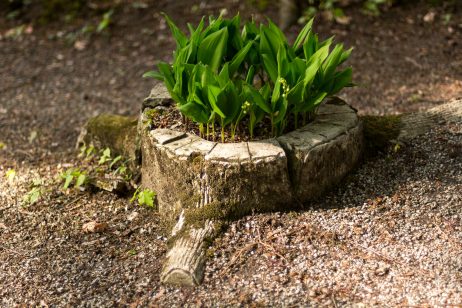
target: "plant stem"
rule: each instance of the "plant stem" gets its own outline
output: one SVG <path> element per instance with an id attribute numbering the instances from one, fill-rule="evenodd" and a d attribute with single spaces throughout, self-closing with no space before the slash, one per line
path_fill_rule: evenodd
<path id="1" fill-rule="evenodd" d="M 199 123 L 199 127 L 200 137 L 203 138 L 204 136 L 203 137 L 204 133 L 204 128 L 202 123 Z"/>
<path id="2" fill-rule="evenodd" d="M 223 144 L 225 141 L 224 127 L 222 124 L 221 129 L 221 138 Z"/>
<path id="3" fill-rule="evenodd" d="M 213 120 L 212 125 L 212 139 L 214 142 L 216 138 L 215 133 L 215 123 Z"/>
<path id="4" fill-rule="evenodd" d="M 235 127 L 231 122 L 230 132 L 231 136 L 231 141 L 234 142 L 235 138 L 234 140 L 235 135 L 235 131 L 234 127 Z"/>

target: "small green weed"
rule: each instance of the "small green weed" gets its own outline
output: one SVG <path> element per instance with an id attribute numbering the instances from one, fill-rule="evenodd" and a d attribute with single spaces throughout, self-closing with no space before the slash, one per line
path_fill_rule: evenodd
<path id="1" fill-rule="evenodd" d="M 86 172 L 80 170 L 80 169 L 75 168 L 72 168 L 68 169 L 60 175 L 63 180 L 64 180 L 63 189 L 66 190 L 70 187 L 73 182 L 73 187 L 78 189 L 82 187 L 84 184 L 88 182 L 88 177 L 86 173 Z"/>
<path id="2" fill-rule="evenodd" d="M 91 146 L 83 146 L 80 148 L 80 152 L 78 156 L 80 158 L 91 159 L 94 155 L 96 151 L 93 145 L 89 145 Z"/>
<path id="3" fill-rule="evenodd" d="M 137 201 L 139 205 L 145 205 L 149 207 L 154 207 L 154 202 L 156 197 L 156 193 L 149 189 L 145 189 L 141 190 L 139 187 L 135 192 L 133 196 L 130 201 L 132 204 L 135 200 Z"/>
<path id="4" fill-rule="evenodd" d="M 100 33 L 108 28 L 112 22 L 112 16 L 114 12 L 114 10 L 112 9 L 103 14 L 102 20 L 99 23 L 96 30 L 99 34 Z"/>
<path id="5" fill-rule="evenodd" d="M 8 182 L 11 183 L 12 183 L 16 175 L 16 171 L 14 169 L 10 169 L 6 172 L 5 177 L 6 177 Z"/>
<path id="6" fill-rule="evenodd" d="M 112 160 L 111 157 L 111 152 L 109 148 L 107 148 L 103 150 L 99 160 L 98 163 L 100 165 L 101 165 L 107 162 Z"/>
<path id="7" fill-rule="evenodd" d="M 32 205 L 39 201 L 42 196 L 45 192 L 44 186 L 43 188 L 44 183 L 42 179 L 38 178 L 39 179 L 34 179 L 31 184 L 31 188 L 23 197 L 23 205 Z"/>

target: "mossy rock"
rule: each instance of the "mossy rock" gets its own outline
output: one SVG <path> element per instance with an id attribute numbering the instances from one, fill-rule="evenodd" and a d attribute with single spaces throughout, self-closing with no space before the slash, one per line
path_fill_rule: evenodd
<path id="1" fill-rule="evenodd" d="M 381 152 L 386 152 L 391 145 L 398 140 L 402 126 L 401 120 L 403 116 L 399 115 L 392 115 L 378 116 L 366 115 L 359 118 L 362 120 L 364 128 L 365 150 L 366 157 L 373 156 Z"/>
<path id="2" fill-rule="evenodd" d="M 127 164 L 133 174 L 139 174 L 140 157 L 138 131 L 137 132 L 138 118 L 132 117 L 108 114 L 102 114 L 89 119 L 82 129 L 77 142 L 77 147 L 93 145 L 95 148 L 100 149 L 110 148 L 112 157 L 120 155 L 129 160 Z"/>

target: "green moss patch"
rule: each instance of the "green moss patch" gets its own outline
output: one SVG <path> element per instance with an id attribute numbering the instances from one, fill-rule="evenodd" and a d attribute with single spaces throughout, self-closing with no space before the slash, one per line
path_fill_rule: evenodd
<path id="1" fill-rule="evenodd" d="M 401 128 L 401 115 L 369 116 L 360 116 L 364 126 L 365 152 L 366 157 L 374 156 L 380 153 L 386 152 L 392 143 L 393 140 L 396 140 L 399 135 Z"/>

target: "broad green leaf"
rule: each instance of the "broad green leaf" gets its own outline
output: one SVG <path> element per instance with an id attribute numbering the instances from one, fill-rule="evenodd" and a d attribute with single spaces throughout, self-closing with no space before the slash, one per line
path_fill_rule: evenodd
<path id="1" fill-rule="evenodd" d="M 313 60 L 319 58 L 319 59 L 322 63 L 329 55 L 329 52 L 330 44 L 326 44 L 318 49 L 311 57 L 310 59 L 307 59 L 307 61 Z"/>
<path id="2" fill-rule="evenodd" d="M 280 44 L 285 44 L 287 40 L 284 34 L 279 27 L 275 24 L 268 18 L 268 26 L 271 31 L 273 35 L 275 35 Z"/>
<path id="3" fill-rule="evenodd" d="M 182 97 L 184 92 L 183 91 L 183 77 L 184 67 L 182 66 L 180 67 L 179 67 L 174 70 L 175 80 L 176 81 L 175 85 L 173 89 L 173 92 L 177 93 L 178 95 Z"/>
<path id="4" fill-rule="evenodd" d="M 218 99 L 220 94 L 222 91 L 219 87 L 213 86 L 209 86 L 207 90 L 208 90 L 208 98 L 214 112 L 218 114 L 221 118 L 226 118 L 225 114 L 221 111 L 217 104 Z"/>
<path id="5" fill-rule="evenodd" d="M 242 32 L 242 37 L 244 41 L 254 40 L 256 37 L 256 36 L 260 34 L 259 28 L 258 28 L 253 20 L 248 22 L 244 25 Z"/>
<path id="6" fill-rule="evenodd" d="M 305 81 L 301 80 L 298 83 L 289 90 L 287 97 L 289 103 L 295 105 L 294 109 L 296 112 L 300 112 L 302 107 L 300 106 L 303 104 L 304 82 Z"/>
<path id="7" fill-rule="evenodd" d="M 251 65 L 248 71 L 245 82 L 249 84 L 249 85 L 253 85 L 253 83 L 255 72 L 255 66 L 253 65 Z"/>
<path id="8" fill-rule="evenodd" d="M 279 48 L 279 45 L 283 44 L 283 42 L 280 38 L 278 33 L 273 30 L 272 28 L 262 25 L 260 29 L 261 29 L 260 34 L 260 54 L 263 55 L 269 55 L 273 61 L 276 61 L 277 56 L 277 52 Z"/>
<path id="9" fill-rule="evenodd" d="M 191 63 L 195 64 L 197 59 L 197 52 L 201 39 L 202 29 L 203 31 L 204 26 L 204 22 L 205 18 L 203 17 L 200 22 L 198 26 L 192 33 L 190 39 L 190 49 L 191 47 L 190 54 L 188 59 L 188 63 Z"/>
<path id="10" fill-rule="evenodd" d="M 317 50 L 323 48 L 321 47 L 330 46 L 332 43 L 334 38 L 333 36 L 329 38 L 322 42 L 318 44 L 318 46 Z"/>
<path id="11" fill-rule="evenodd" d="M 229 62 L 228 62 L 224 64 L 220 73 L 218 77 L 218 80 L 220 87 L 224 87 L 230 80 Z"/>
<path id="12" fill-rule="evenodd" d="M 350 56 L 353 49 L 354 48 L 351 48 L 347 50 L 342 52 L 338 66 L 339 65 L 340 65 L 346 61 Z"/>
<path id="13" fill-rule="evenodd" d="M 262 87 L 260 88 L 259 93 L 261 94 L 265 101 L 269 101 L 271 93 L 271 89 L 268 83 Z"/>
<path id="14" fill-rule="evenodd" d="M 229 38 L 228 47 L 228 55 L 230 58 L 233 57 L 234 53 L 237 51 L 241 50 L 243 46 L 243 41 L 241 37 L 239 32 L 240 30 L 240 25 L 241 21 L 239 13 L 230 20 L 228 20 L 224 23 L 228 29 Z"/>
<path id="15" fill-rule="evenodd" d="M 194 93 L 192 97 L 192 98 L 191 102 L 192 101 L 203 107 L 207 112 L 209 109 L 198 94 L 196 93 Z"/>
<path id="16" fill-rule="evenodd" d="M 352 80 L 352 70 L 351 68 L 347 68 L 341 72 L 336 73 L 334 79 L 333 87 L 329 93 L 329 95 L 333 95 L 337 93 L 342 89 L 345 87 L 350 85 Z"/>
<path id="17" fill-rule="evenodd" d="M 175 85 L 175 81 L 173 75 L 172 69 L 170 65 L 164 62 L 159 62 L 157 66 L 158 66 L 160 72 L 163 76 L 164 79 L 163 79 L 166 86 L 170 93 L 173 89 Z"/>
<path id="18" fill-rule="evenodd" d="M 209 118 L 209 114 L 206 109 L 202 106 L 194 102 L 188 102 L 188 103 L 178 106 L 178 108 L 185 116 L 198 123 L 207 123 L 207 122 Z"/>
<path id="19" fill-rule="evenodd" d="M 304 44 L 311 31 L 312 26 L 314 18 L 308 21 L 308 22 L 303 28 L 297 37 L 293 45 L 293 48 L 296 49 L 300 46 Z"/>
<path id="20" fill-rule="evenodd" d="M 264 54 L 261 55 L 263 61 L 263 65 L 272 82 L 274 83 L 276 82 L 278 78 L 277 63 L 272 59 L 270 55 Z"/>
<path id="21" fill-rule="evenodd" d="M 277 55 L 277 56 L 278 76 L 281 77 L 285 78 L 288 72 L 288 66 L 289 66 L 287 58 L 287 54 L 285 46 L 282 43 L 279 47 Z"/>
<path id="22" fill-rule="evenodd" d="M 231 81 L 224 87 L 224 91 L 221 92 L 218 99 L 217 104 L 226 116 L 223 120 L 223 125 L 227 125 L 237 118 L 241 110 L 241 106 L 242 104 L 238 94 L 236 88 Z"/>
<path id="23" fill-rule="evenodd" d="M 157 79 L 162 81 L 164 80 L 164 76 L 159 72 L 155 71 L 148 71 L 141 76 L 144 78 L 152 78 Z"/>
<path id="24" fill-rule="evenodd" d="M 324 74 L 324 79 L 322 79 L 327 81 L 332 79 L 330 78 L 333 78 L 335 70 L 336 70 L 342 55 L 343 49 L 343 44 L 337 44 L 326 60 L 323 64 L 322 66 Z"/>
<path id="25" fill-rule="evenodd" d="M 307 65 L 306 61 L 303 60 L 297 57 L 294 60 L 290 65 L 290 69 L 292 70 L 294 82 L 293 80 L 292 84 L 299 81 L 299 80 L 303 79 L 303 78 Z"/>
<path id="26" fill-rule="evenodd" d="M 321 104 L 324 99 L 327 95 L 329 93 L 323 92 L 319 93 L 313 100 L 313 103 L 312 103 L 314 107 L 316 107 L 320 104 Z"/>
<path id="27" fill-rule="evenodd" d="M 211 34 L 202 40 L 199 47 L 197 57 L 199 61 L 205 64 L 208 64 L 212 70 L 212 71 L 216 72 L 220 66 L 224 56 L 226 53 L 227 44 L 228 36 L 228 32 L 227 28 L 223 28 L 223 29 Z"/>
<path id="28" fill-rule="evenodd" d="M 188 40 L 184 33 L 178 28 L 170 18 L 169 16 L 164 13 L 161 13 L 167 22 L 168 25 L 175 39 L 178 48 L 183 47 L 185 46 Z"/>
<path id="29" fill-rule="evenodd" d="M 248 42 L 245 47 L 240 50 L 239 51 L 233 58 L 230 63 L 229 72 L 230 73 L 229 75 L 231 78 L 234 74 L 234 73 L 238 71 L 239 67 L 247 55 L 247 54 L 252 46 L 252 42 Z"/>
<path id="30" fill-rule="evenodd" d="M 311 32 L 310 32 L 306 41 L 302 46 L 303 50 L 303 54 L 306 60 L 309 60 L 312 55 L 318 50 L 317 41 L 317 37 L 311 34 Z"/>
<path id="31" fill-rule="evenodd" d="M 306 68 L 304 77 L 303 82 L 303 86 L 306 92 L 307 91 L 309 90 L 314 79 L 317 73 L 321 66 L 321 53 L 320 56 L 318 57 L 312 56 L 314 57 L 307 68 Z M 303 95 L 304 98 L 307 95 Z"/>
<path id="32" fill-rule="evenodd" d="M 255 104 L 264 111 L 269 114 L 272 112 L 271 107 L 265 100 L 261 93 L 257 91 L 254 87 L 248 84 L 244 84 L 244 88 L 243 88 L 246 95 L 246 99 L 251 102 Z"/>
<path id="33" fill-rule="evenodd" d="M 305 112 L 309 112 L 315 109 L 324 99 L 327 95 L 329 93 L 324 92 L 320 92 L 322 93 L 318 93 L 316 96 L 308 98 L 305 105 L 302 111 Z"/>
<path id="34" fill-rule="evenodd" d="M 276 108 L 276 105 L 280 98 L 282 93 L 281 94 L 282 86 L 281 81 L 278 77 L 277 80 L 274 86 L 271 99 L 271 103 L 272 111 L 274 112 Z"/>

